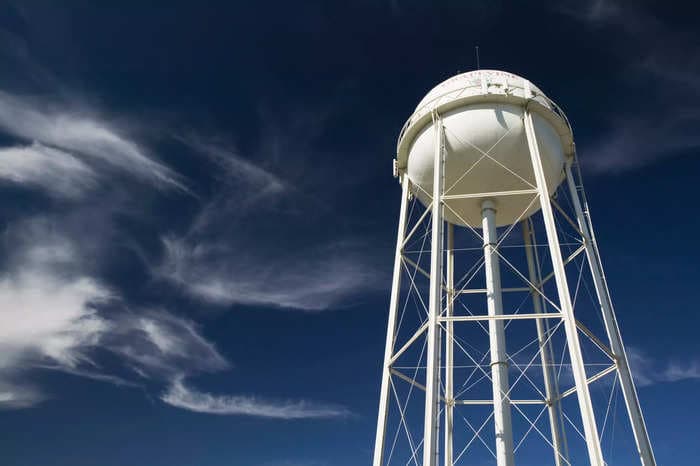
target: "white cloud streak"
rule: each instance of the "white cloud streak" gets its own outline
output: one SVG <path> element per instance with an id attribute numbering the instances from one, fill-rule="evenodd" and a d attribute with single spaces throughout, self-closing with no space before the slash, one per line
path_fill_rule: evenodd
<path id="1" fill-rule="evenodd" d="M 94 280 L 84 276 L 61 275 L 55 270 L 75 253 L 71 243 L 48 237 L 45 243 L 32 244 L 25 250 L 11 258 L 15 262 L 13 269 L 0 277 L 0 362 L 0 369 L 17 365 L 26 359 L 54 361 L 67 367 L 73 368 L 89 360 L 84 351 L 98 342 L 100 334 L 107 330 L 108 324 L 98 316 L 94 304 L 108 300 L 111 296 L 108 290 Z"/>
<path id="2" fill-rule="evenodd" d="M 643 351 L 637 348 L 631 347 L 627 350 L 631 371 L 638 386 L 647 386 L 662 383 L 670 383 L 691 380 L 700 380 L 700 359 L 696 358 L 687 359 L 682 362 L 675 360 L 663 361 L 659 361 L 653 358 Z"/>
<path id="3" fill-rule="evenodd" d="M 346 307 L 355 303 L 354 297 L 361 291 L 377 290 L 382 281 L 372 265 L 363 262 L 364 252 L 360 244 L 339 242 L 313 247 L 306 251 L 288 252 L 286 256 L 269 255 L 258 249 L 266 245 L 239 246 L 223 243 L 214 244 L 194 243 L 186 239 L 164 238 L 165 258 L 158 272 L 181 286 L 186 292 L 211 303 L 223 305 L 239 304 L 316 311 L 320 311 L 335 307 Z"/>
<path id="4" fill-rule="evenodd" d="M 124 366 L 143 376 L 158 381 L 168 380 L 176 374 L 194 374 L 204 371 L 215 371 L 228 368 L 229 364 L 211 343 L 204 339 L 192 322 L 162 311 L 130 310 L 115 293 L 90 274 L 81 263 L 80 250 L 51 223 L 44 219 L 35 219 L 17 223 L 1 236 L 7 265 L 0 275 L 0 408 L 28 407 L 47 398 L 43 390 L 23 381 L 25 373 L 31 369 L 48 369 L 128 387 L 136 383 L 109 372 L 98 363 L 99 351 L 106 351 L 118 356 Z M 109 311 L 102 310 L 109 304 Z"/>
<path id="5" fill-rule="evenodd" d="M 239 415 L 291 420 L 295 419 L 334 418 L 351 416 L 349 410 L 341 406 L 327 405 L 306 401 L 271 401 L 256 397 L 216 395 L 195 390 L 185 385 L 182 378 L 175 379 L 168 389 L 161 397 L 164 402 L 176 407 L 196 412 L 221 415 Z"/>
<path id="6" fill-rule="evenodd" d="M 89 277 L 60 272 L 62 266 L 70 264 L 75 251 L 71 243 L 48 233 L 41 239 L 18 226 L 28 241 L 24 243 L 17 241 L 17 235 L 6 232 L 3 238 L 6 246 L 10 244 L 14 249 L 4 248 L 8 256 L 9 267 L 0 277 L 0 391 L 4 392 L 0 398 L 0 407 L 25 407 L 45 399 L 45 395 L 36 387 L 15 381 L 20 377 L 20 372 L 33 366 L 50 364 L 70 370 L 75 370 L 80 366 L 93 364 L 88 354 L 98 343 L 102 334 L 109 329 L 109 324 L 98 315 L 95 305 L 112 297 L 108 289 Z"/>
<path id="7" fill-rule="evenodd" d="M 145 382 L 169 385 L 161 397 L 164 402 L 174 407 L 202 413 L 251 416 L 282 419 L 329 418 L 348 416 L 346 408 L 307 401 L 275 401 L 256 396 L 218 396 L 193 390 L 184 384 L 184 379 L 205 372 L 218 372 L 230 369 L 231 365 L 215 346 L 203 336 L 194 322 L 163 310 L 131 309 L 122 302 L 117 294 L 91 275 L 83 263 L 79 248 L 46 219 L 40 218 L 17 223 L 0 237 L 7 261 L 5 269 L 0 274 L 0 409 L 28 408 L 51 397 L 44 389 L 26 381 L 25 376 L 31 370 L 51 370 L 125 387 L 141 386 Z M 121 367 L 102 367 L 99 357 L 104 352 L 117 357 Z"/>
<path id="8" fill-rule="evenodd" d="M 29 270 L 21 275 L 0 281 L 0 306 L 3 310 L 0 316 L 0 346 L 3 350 L 0 365 L 5 368 L 26 356 L 52 360 L 68 367 L 75 367 L 88 359 L 82 351 L 96 344 L 100 334 L 106 330 L 106 323 L 96 315 L 96 311 L 91 307 L 91 303 L 106 298 L 106 290 L 92 280 L 83 277 L 62 282 L 35 270 Z"/>
<path id="9" fill-rule="evenodd" d="M 54 196 L 75 199 L 81 197 L 83 193 L 96 185 L 97 173 L 87 165 L 69 153 L 35 142 L 30 145 L 0 148 L 0 178 L 20 185 L 25 184 L 41 188 Z"/>
<path id="10" fill-rule="evenodd" d="M 33 385 L 18 383 L 2 378 L 0 381 L 0 410 L 28 408 L 48 398 L 42 391 Z"/>
<path id="11" fill-rule="evenodd" d="M 228 369 L 230 366 L 228 362 L 218 351 L 215 346 L 203 337 L 193 322 L 162 311 L 142 311 L 138 313 L 128 313 L 115 320 L 112 332 L 104 337 L 103 344 L 105 348 L 120 356 L 127 365 L 143 377 L 162 380 L 171 378 L 181 373 L 192 374 L 202 372 L 213 372 Z"/>
<path id="12" fill-rule="evenodd" d="M 31 370 L 51 370 L 126 387 L 168 383 L 163 401 L 175 407 L 204 413 L 241 415 L 285 419 L 346 417 L 346 408 L 305 401 L 273 401 L 257 396 L 219 396 L 191 390 L 183 381 L 199 373 L 228 370 L 231 364 L 201 333 L 196 323 L 161 309 L 135 309 L 123 302 L 119 292 L 104 284 L 96 273 L 100 260 L 94 257 L 105 251 L 105 235 L 115 234 L 110 218 L 115 206 L 106 201 L 88 201 L 88 193 L 122 173 L 156 187 L 186 190 L 181 177 L 104 117 L 51 98 L 18 96 L 0 90 L 0 132 L 13 142 L 0 150 L 0 181 L 41 189 L 52 196 L 79 201 L 71 213 L 19 221 L 4 232 L 2 248 L 6 259 L 0 272 L 0 409 L 27 408 L 51 397 L 44 388 L 28 382 Z M 231 271 L 243 278 L 243 271 L 260 262 L 259 251 L 252 252 L 236 270 L 226 268 L 227 258 L 211 259 L 210 248 L 224 247 L 229 255 L 244 243 L 229 244 L 220 241 L 219 210 L 246 216 L 249 208 L 256 211 L 263 202 L 296 192 L 278 176 L 215 145 L 189 139 L 188 145 L 214 162 L 225 173 L 224 190 L 204 207 L 193 223 L 187 238 L 172 239 L 163 268 L 175 282 L 193 284 L 190 293 L 218 302 L 240 302 L 317 310 L 327 308 L 367 273 L 333 259 L 314 258 L 312 263 L 299 265 L 303 273 L 313 273 L 313 284 L 305 290 L 296 271 L 275 278 L 279 289 L 275 293 L 266 279 L 275 267 L 298 265 L 285 262 L 271 263 L 231 288 L 226 278 Z M 98 233 L 81 235 L 78 248 L 76 226 L 93 208 L 101 212 Z M 209 289 L 190 274 L 208 270 Z M 116 356 L 119 363 L 103 367 L 103 355 Z M 243 195 L 234 201 L 228 198 L 233 192 Z"/>
<path id="13" fill-rule="evenodd" d="M 303 231 L 310 218 L 316 222 L 320 214 L 317 203 L 296 190 L 293 185 L 272 172 L 243 159 L 224 147 L 194 139 L 187 144 L 212 158 L 223 171 L 219 193 L 202 208 L 185 234 L 162 236 L 163 258 L 152 272 L 177 284 L 187 293 L 210 303 L 221 305 L 238 304 L 315 311 L 354 305 L 358 293 L 378 290 L 383 280 L 365 242 L 346 237 L 327 238 L 317 230 Z M 291 228 L 297 231 L 290 235 Z"/>
<path id="14" fill-rule="evenodd" d="M 31 142 L 38 142 L 42 147 L 49 146 L 63 151 L 64 162 L 66 151 L 76 157 L 80 156 L 97 163 L 118 169 L 140 179 L 153 183 L 158 186 L 186 188 L 171 169 L 152 158 L 143 147 L 122 135 L 108 123 L 84 112 L 79 113 L 45 100 L 21 98 L 0 90 L 0 129 L 12 136 Z M 43 152 L 44 156 L 56 157 L 55 153 Z"/>
<path id="15" fill-rule="evenodd" d="M 277 175 L 241 157 L 224 145 L 212 142 L 195 135 L 191 135 L 187 137 L 177 137 L 178 140 L 195 151 L 209 157 L 213 162 L 219 166 L 229 183 L 243 183 L 247 185 L 253 185 L 257 188 L 263 188 L 263 191 L 277 192 L 291 189 L 290 185 Z"/>
<path id="16" fill-rule="evenodd" d="M 700 117 L 691 117 L 676 113 L 670 113 L 653 121 L 647 117 L 621 116 L 614 118 L 611 123 L 612 129 L 596 142 L 587 146 L 585 150 L 582 162 L 587 170 L 597 173 L 617 173 L 636 169 L 662 159 L 675 156 L 680 152 L 695 149 L 700 149 L 700 136 L 694 128 L 700 123 Z"/>
<path id="17" fill-rule="evenodd" d="M 644 96 L 645 108 L 617 109 L 606 123 L 611 128 L 581 150 L 581 163 L 588 170 L 595 173 L 615 173 L 637 169 L 663 159 L 700 149 L 700 138 L 696 129 L 700 123 L 700 97 L 700 54 L 687 33 L 678 28 L 667 25 L 639 5 L 624 5 L 614 0 L 591 0 L 558 4 L 557 9 L 595 31 L 604 28 L 613 29 L 617 39 L 609 51 L 619 58 L 623 74 L 619 84 Z"/>

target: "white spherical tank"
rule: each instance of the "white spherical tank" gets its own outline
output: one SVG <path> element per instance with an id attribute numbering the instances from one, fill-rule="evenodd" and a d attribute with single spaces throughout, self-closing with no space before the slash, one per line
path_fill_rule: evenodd
<path id="1" fill-rule="evenodd" d="M 496 204 L 496 222 L 498 226 L 508 225 L 528 217 L 539 210 L 539 202 L 531 203 L 534 195 L 512 195 L 513 191 L 532 190 L 536 185 L 523 119 L 525 107 L 531 113 L 548 188 L 552 193 L 563 179 L 564 162 L 574 153 L 573 137 L 570 126 L 563 112 L 540 90 L 526 79 L 507 72 L 491 70 L 477 70 L 452 77 L 432 89 L 419 104 L 405 125 L 399 138 L 397 150 L 397 167 L 399 172 L 410 177 L 412 193 L 425 205 L 429 205 L 433 187 L 433 172 L 436 140 L 433 119 L 436 113 L 444 126 L 445 156 L 444 188 L 445 204 L 445 220 L 454 224 L 476 227 L 481 226 L 483 201 L 489 199 Z M 458 199 L 449 196 L 466 196 Z"/>

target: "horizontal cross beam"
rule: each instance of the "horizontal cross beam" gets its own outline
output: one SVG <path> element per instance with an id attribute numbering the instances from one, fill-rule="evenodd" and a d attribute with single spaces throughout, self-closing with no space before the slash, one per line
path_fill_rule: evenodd
<path id="1" fill-rule="evenodd" d="M 538 193 L 537 189 L 526 189 L 524 190 L 498 191 L 496 192 L 471 193 L 467 194 L 447 195 L 444 195 L 440 198 L 444 201 L 450 200 L 471 199 L 475 198 L 508 196 L 527 195 L 533 195 Z"/>
<path id="2" fill-rule="evenodd" d="M 535 319 L 554 319 L 563 317 L 561 313 L 531 313 L 527 314 L 514 314 L 488 315 L 453 316 L 449 317 L 440 317 L 439 321 L 443 322 L 450 321 L 456 322 L 461 321 L 478 321 L 501 320 L 512 320 Z"/>

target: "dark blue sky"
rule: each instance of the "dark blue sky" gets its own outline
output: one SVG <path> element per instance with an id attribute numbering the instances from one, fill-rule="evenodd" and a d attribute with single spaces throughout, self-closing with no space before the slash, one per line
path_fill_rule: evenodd
<path id="1" fill-rule="evenodd" d="M 630 351 L 659 464 L 693 465 L 697 458 L 700 365 L 697 232 L 699 228 L 696 188 L 700 171 L 700 41 L 696 10 L 680 3 L 589 1 L 552 3 L 488 1 L 389 2 L 69 2 L 10 1 L 0 4 L 0 333 L 0 457 L 7 466 L 67 465 L 338 466 L 368 464 L 372 449 L 400 189 L 390 172 L 398 131 L 424 93 L 448 76 L 475 68 L 474 45 L 480 45 L 482 67 L 508 70 L 531 79 L 565 110 L 573 126 L 597 235 L 624 337 Z"/>

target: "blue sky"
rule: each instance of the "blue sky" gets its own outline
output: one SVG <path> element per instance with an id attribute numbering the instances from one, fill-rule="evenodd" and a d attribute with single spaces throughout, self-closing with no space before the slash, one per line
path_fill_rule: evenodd
<path id="1" fill-rule="evenodd" d="M 444 78 L 475 68 L 474 45 L 480 45 L 482 67 L 507 70 L 528 77 L 564 108 L 572 124 L 604 262 L 659 464 L 696 464 L 700 344 L 697 339 L 698 219 L 696 188 L 700 166 L 700 48 L 696 10 L 680 3 L 594 1 L 572 2 L 407 2 L 394 0 L 386 2 L 103 2 L 3 2 L 0 9 L 0 306 L 0 456 L 6 465 L 147 465 L 338 466 L 368 464 L 372 450 L 400 189 L 390 173 L 398 131 L 424 93 Z"/>

